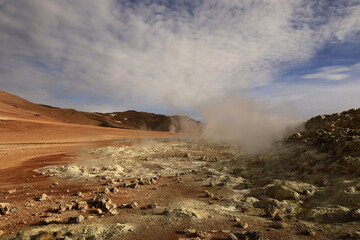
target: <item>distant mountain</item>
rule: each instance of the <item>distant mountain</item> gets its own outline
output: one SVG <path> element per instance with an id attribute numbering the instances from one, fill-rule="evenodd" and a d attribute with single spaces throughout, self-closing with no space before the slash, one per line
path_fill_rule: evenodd
<path id="1" fill-rule="evenodd" d="M 24 118 L 32 120 L 50 120 L 58 122 L 107 127 L 126 129 L 136 129 L 156 131 L 172 131 L 176 132 L 192 130 L 200 131 L 202 123 L 186 116 L 181 116 L 177 115 L 173 116 L 143 112 L 133 111 L 133 110 L 122 112 L 104 113 L 84 112 L 71 109 L 64 109 L 42 104 L 36 104 L 12 94 L 0 90 L 0 116 Z"/>

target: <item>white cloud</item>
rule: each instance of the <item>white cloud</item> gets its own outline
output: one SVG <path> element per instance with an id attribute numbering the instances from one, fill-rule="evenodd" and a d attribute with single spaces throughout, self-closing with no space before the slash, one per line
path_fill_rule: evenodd
<path id="1" fill-rule="evenodd" d="M 332 81 L 345 80 L 349 80 L 359 76 L 360 72 L 360 63 L 359 63 L 348 66 L 331 66 L 319 68 L 315 73 L 309 74 L 302 76 L 302 78 L 307 79 L 323 79 Z"/>
<path id="2" fill-rule="evenodd" d="M 123 1 L 97 0 L 82 1 L 78 0 L 50 1 L 34 0 L 30 1 L 12 0 L 0 2 L 0 72 L 4 73 L 0 81 L 1 87 L 15 92 L 25 92 L 37 101 L 48 102 L 57 102 L 50 96 L 75 95 L 82 95 L 86 94 L 113 99 L 114 106 L 119 106 L 133 108 L 137 106 L 155 106 L 161 104 L 172 104 L 179 107 L 190 107 L 195 103 L 204 102 L 213 96 L 231 91 L 265 85 L 271 83 L 275 75 L 288 66 L 300 63 L 312 57 L 319 48 L 329 41 L 343 41 L 353 36 L 360 30 L 359 5 L 339 6 L 331 7 L 327 14 L 317 14 L 325 5 L 326 1 L 272 0 L 239 1 L 229 0 L 219 1 L 215 0 L 197 1 L 178 1 L 170 8 L 152 1 L 140 1 L 136 4 Z M 339 72 L 329 76 L 336 79 L 344 78 L 346 74 Z M 189 4 L 194 5 L 189 12 Z M 97 104 L 89 101 L 89 106 Z"/>

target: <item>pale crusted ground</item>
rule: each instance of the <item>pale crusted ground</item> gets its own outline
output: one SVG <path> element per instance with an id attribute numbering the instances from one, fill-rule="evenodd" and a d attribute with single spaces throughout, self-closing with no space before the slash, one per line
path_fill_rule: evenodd
<path id="1" fill-rule="evenodd" d="M 234 231 L 261 232 L 264 239 L 340 239 L 354 233 L 359 227 L 357 220 L 351 218 L 341 219 L 343 212 L 326 211 L 321 200 L 327 189 L 299 176 L 288 177 L 285 172 L 278 172 L 265 162 L 275 160 L 275 153 L 258 156 L 244 156 L 242 152 L 224 145 L 195 140 L 176 140 L 168 142 L 151 142 L 126 146 L 114 142 L 108 146 L 90 148 L 83 151 L 80 158 L 74 156 L 70 162 L 66 160 L 66 156 L 55 156 L 42 159 L 49 162 L 36 170 L 34 181 L 42 180 L 36 183 L 27 183 L 26 186 L 37 186 L 35 192 L 31 192 L 22 201 L 16 201 L 18 193 L 8 195 L 7 201 L 15 200 L 14 205 L 20 209 L 10 214 L 11 218 L 28 223 L 20 225 L 9 220 L 1 222 L 6 230 L 10 226 L 19 226 L 26 230 L 28 225 L 41 225 L 32 227 L 32 231 L 23 233 L 23 240 L 29 235 L 37 236 L 42 231 L 52 234 L 55 230 L 59 234 L 71 233 L 68 237 L 72 239 L 91 237 L 98 239 L 177 239 L 187 237 L 200 237 L 200 239 L 229 239 L 229 234 Z M 104 214 L 97 213 L 89 201 L 103 192 L 116 204 L 118 214 L 114 216 L 105 210 Z M 71 210 L 60 213 L 46 213 L 50 209 L 56 208 L 61 203 L 73 204 L 82 200 L 88 201 L 90 209 L 85 211 Z M 60 218 L 59 224 L 43 226 L 42 222 L 48 216 Z M 82 214 L 86 219 L 79 224 L 66 224 L 69 218 Z M 32 199 L 44 192 L 50 196 L 49 200 L 39 202 Z M 30 208 L 26 208 L 28 218 L 23 216 L 24 206 L 29 201 L 34 205 Z M 276 154 L 277 158 L 294 155 L 291 148 L 288 153 Z M 283 214 L 271 216 L 271 208 L 277 208 Z M 306 236 L 308 230 L 314 231 L 317 236 Z M 138 205 L 132 208 L 126 206 L 136 201 Z M 83 193 L 82 197 L 72 196 L 78 191 Z M 309 210 L 317 213 L 310 216 L 305 214 Z M 59 182 L 58 186 L 48 187 L 54 182 Z M 146 182 L 154 177 L 158 180 L 154 182 Z M 28 192 L 27 187 L 21 193 Z"/>

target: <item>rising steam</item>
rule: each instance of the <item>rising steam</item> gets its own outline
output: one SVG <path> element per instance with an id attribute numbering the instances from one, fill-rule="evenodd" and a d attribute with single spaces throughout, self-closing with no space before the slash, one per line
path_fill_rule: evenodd
<path id="1" fill-rule="evenodd" d="M 201 112 L 205 125 L 203 131 L 203 136 L 208 139 L 218 141 L 222 141 L 232 145 L 241 146 L 247 153 L 256 153 L 271 147 L 274 142 L 281 139 L 293 129 L 299 125 L 300 121 L 288 113 L 286 117 L 282 115 L 271 113 L 257 103 L 253 100 L 236 97 L 222 97 L 201 107 Z"/>

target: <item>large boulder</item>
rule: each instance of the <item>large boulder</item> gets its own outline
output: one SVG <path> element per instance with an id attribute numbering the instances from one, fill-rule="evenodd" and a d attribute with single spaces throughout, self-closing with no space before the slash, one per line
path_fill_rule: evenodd
<path id="1" fill-rule="evenodd" d="M 305 198 L 314 194 L 316 187 L 310 184 L 300 182 L 290 181 L 281 181 L 277 180 L 272 184 L 268 185 L 264 188 L 265 192 L 266 195 L 270 197 L 281 201 L 282 200 L 295 200 L 297 201 Z"/>
<path id="2" fill-rule="evenodd" d="M 343 206 L 337 205 L 329 205 L 322 207 L 318 207 L 311 209 L 308 215 L 309 220 L 312 220 L 317 222 L 326 223 L 343 222 L 349 220 L 351 216 L 350 215 L 350 209 L 347 208 Z"/>

